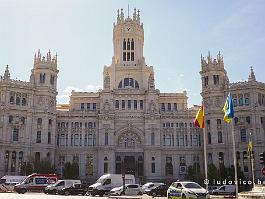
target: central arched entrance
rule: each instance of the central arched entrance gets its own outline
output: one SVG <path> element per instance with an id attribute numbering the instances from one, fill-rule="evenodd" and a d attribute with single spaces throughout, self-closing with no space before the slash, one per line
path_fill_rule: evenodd
<path id="1" fill-rule="evenodd" d="M 116 161 L 115 163 L 116 167 L 116 171 L 115 169 L 116 174 L 122 174 L 124 170 L 125 175 L 126 174 L 130 174 L 134 175 L 137 181 L 140 182 L 143 180 L 144 166 L 143 157 L 143 153 L 139 152 L 133 153 L 135 152 L 118 152 L 114 155 L 116 155 Z"/>

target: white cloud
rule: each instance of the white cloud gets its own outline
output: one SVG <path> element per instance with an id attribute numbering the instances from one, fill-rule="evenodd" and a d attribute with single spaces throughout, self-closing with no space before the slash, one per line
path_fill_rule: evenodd
<path id="1" fill-rule="evenodd" d="M 58 102 L 61 103 L 67 103 L 69 102 L 69 98 L 71 94 L 71 93 L 73 90 L 79 92 L 96 92 L 103 87 L 99 86 L 100 85 L 87 85 L 85 89 L 79 88 L 72 86 L 67 86 L 61 93 L 59 90 L 59 93 L 57 97 Z"/>
<path id="2" fill-rule="evenodd" d="M 96 85 L 87 85 L 87 87 L 86 87 L 89 92 L 96 92 L 100 89 L 102 89 L 102 86 Z"/>

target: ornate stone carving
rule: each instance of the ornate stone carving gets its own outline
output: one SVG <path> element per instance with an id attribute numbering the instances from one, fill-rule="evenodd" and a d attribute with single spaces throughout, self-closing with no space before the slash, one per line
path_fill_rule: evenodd
<path id="1" fill-rule="evenodd" d="M 127 133 L 123 133 L 118 139 L 118 144 L 120 147 L 127 148 L 135 148 L 140 147 L 141 143 L 141 139 L 140 138 L 136 133 L 130 132 L 125 132 Z"/>

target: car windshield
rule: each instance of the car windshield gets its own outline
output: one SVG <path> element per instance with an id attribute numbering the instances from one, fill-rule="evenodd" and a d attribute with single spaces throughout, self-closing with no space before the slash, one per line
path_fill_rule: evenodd
<path id="1" fill-rule="evenodd" d="M 187 188 L 200 189 L 202 188 L 199 184 L 195 183 L 183 183 L 184 187 Z"/>
<path id="2" fill-rule="evenodd" d="M 103 183 L 105 180 L 105 178 L 100 178 L 95 182 L 98 183 Z"/>

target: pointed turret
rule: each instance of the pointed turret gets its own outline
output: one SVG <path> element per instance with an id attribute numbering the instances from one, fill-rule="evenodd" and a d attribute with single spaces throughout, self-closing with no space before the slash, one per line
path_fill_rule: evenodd
<path id="1" fill-rule="evenodd" d="M 9 69 L 7 64 L 4 75 L 4 80 L 9 80 L 10 78 L 10 74 Z"/>
<path id="2" fill-rule="evenodd" d="M 254 74 L 253 68 L 251 65 L 250 69 L 251 69 L 248 79 L 248 81 L 256 81 L 255 72 Z"/>

